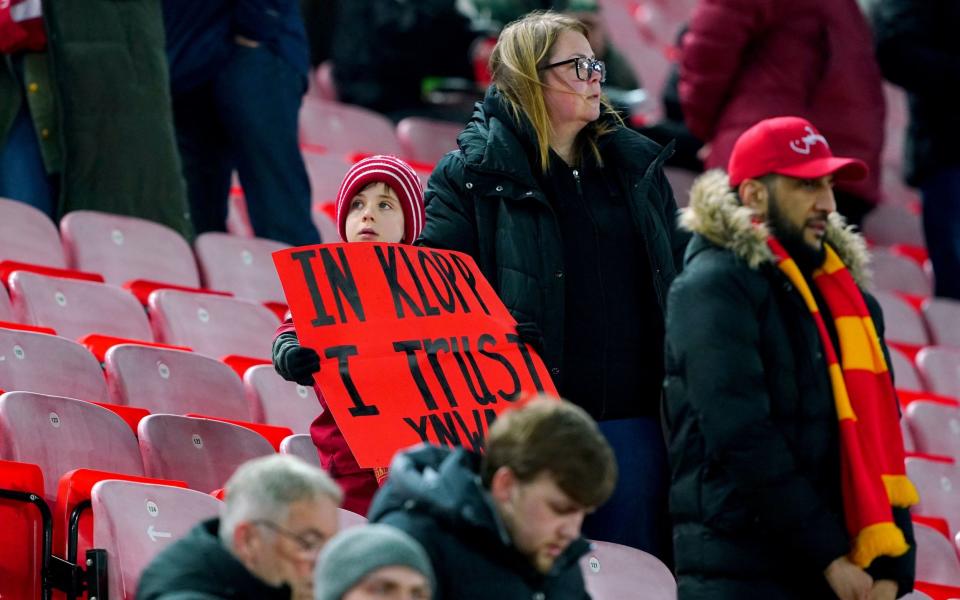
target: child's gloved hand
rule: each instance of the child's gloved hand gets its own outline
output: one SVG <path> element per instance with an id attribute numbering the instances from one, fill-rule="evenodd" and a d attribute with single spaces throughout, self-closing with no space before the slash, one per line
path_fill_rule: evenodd
<path id="1" fill-rule="evenodd" d="M 313 374 L 320 370 L 320 359 L 318 354 L 314 349 L 301 346 L 293 333 L 285 333 L 278 337 L 274 345 L 273 354 L 273 363 L 276 370 L 285 380 L 292 381 L 305 386 L 313 385 Z"/>

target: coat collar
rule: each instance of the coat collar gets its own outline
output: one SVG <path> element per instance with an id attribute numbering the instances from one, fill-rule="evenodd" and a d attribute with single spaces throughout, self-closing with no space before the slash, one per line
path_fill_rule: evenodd
<path id="1" fill-rule="evenodd" d="M 680 226 L 685 229 L 701 236 L 713 244 L 729 250 L 748 264 L 750 268 L 757 269 L 764 263 L 774 264 L 774 257 L 767 244 L 770 233 L 765 225 L 754 225 L 751 211 L 740 204 L 738 197 L 730 185 L 727 174 L 722 169 L 714 169 L 703 174 L 694 182 L 690 195 L 690 205 L 681 211 Z M 847 224 L 842 216 L 835 212 L 829 216 L 825 239 L 837 253 L 860 287 L 866 286 L 870 275 L 868 270 L 869 254 L 864 239 Z"/>

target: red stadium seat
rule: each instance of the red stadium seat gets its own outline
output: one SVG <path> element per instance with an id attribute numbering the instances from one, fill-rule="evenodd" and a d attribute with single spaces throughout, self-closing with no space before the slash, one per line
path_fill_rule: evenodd
<path id="1" fill-rule="evenodd" d="M 396 128 L 397 136 L 403 150 L 403 156 L 410 159 L 424 163 L 436 164 L 446 153 L 458 149 L 457 138 L 464 125 L 450 122 L 418 117 L 408 117 L 398 122 Z"/>
<path id="2" fill-rule="evenodd" d="M 91 333 L 153 341 L 153 337 L 149 322 L 140 304 L 132 295 L 112 285 L 83 281 L 50 277 L 22 271 L 17 271 L 10 277 L 12 305 L 19 320 L 24 323 L 52 327 L 62 336 L 77 339 Z"/>
<path id="3" fill-rule="evenodd" d="M 331 101 L 338 101 L 338 94 L 335 81 L 333 75 L 333 61 L 327 60 L 318 65 L 314 75 L 314 82 L 316 95 L 322 100 Z"/>
<path id="4" fill-rule="evenodd" d="M 642 598 L 646 600 L 675 600 L 677 596 L 677 586 L 674 578 L 669 569 L 655 557 L 642 551 L 613 543 L 593 541 L 591 550 L 579 561 L 589 595 L 596 600 L 620 600 L 626 598 Z"/>
<path id="5" fill-rule="evenodd" d="M 196 353 L 127 344 L 112 347 L 106 354 L 105 367 L 111 401 L 117 404 L 138 406 L 155 413 L 185 414 L 191 412 L 199 412 L 215 416 L 249 421 L 251 416 L 244 394 L 243 385 L 233 370 L 222 362 Z"/>
<path id="6" fill-rule="evenodd" d="M 921 502 L 910 510 L 915 514 L 941 517 L 947 521 L 951 535 L 960 532 L 960 472 L 952 458 L 946 458 L 928 457 L 907 457 L 906 462 L 907 474 L 918 490 Z"/>
<path id="7" fill-rule="evenodd" d="M 913 260 L 893 253 L 883 248 L 877 248 L 872 251 L 871 268 L 873 272 L 873 278 L 872 289 L 878 291 L 895 291 L 924 296 L 931 296 L 932 288 L 930 278 L 924 270 Z"/>
<path id="8" fill-rule="evenodd" d="M 24 203 L 0 197 L 0 260 L 9 260 L 66 269 L 67 263 L 56 227 L 47 215 L 35 208 Z"/>
<path id="9" fill-rule="evenodd" d="M 912 403 L 905 409 L 905 415 L 917 451 L 921 453 L 951 457 L 955 460 L 960 459 L 960 408 L 936 402 L 918 401 Z"/>
<path id="10" fill-rule="evenodd" d="M 348 510 L 342 508 L 338 508 L 338 523 L 340 531 L 353 527 L 362 526 L 367 524 L 368 520 L 363 516 Z"/>
<path id="11" fill-rule="evenodd" d="M 916 563 L 916 581 L 949 586 L 960 586 L 960 561 L 953 543 L 937 530 L 925 524 L 914 522 L 914 533 L 917 546 Z"/>
<path id="12" fill-rule="evenodd" d="M 189 245 L 183 237 L 174 230 L 161 224 L 139 218 L 85 210 L 69 212 L 61 221 L 60 228 L 64 247 L 70 266 L 75 269 L 100 273 L 109 284 L 120 285 L 132 280 L 146 279 L 195 288 L 200 285 L 196 263 Z"/>
<path id="13" fill-rule="evenodd" d="M 143 419 L 139 426 L 139 442 L 145 470 L 149 476 L 185 481 L 190 488 L 207 493 L 222 487 L 238 466 L 250 459 L 274 453 L 274 449 L 266 439 L 249 429 L 221 421 L 166 414 L 155 414 Z"/>
<path id="14" fill-rule="evenodd" d="M 306 152 L 303 156 L 310 182 L 312 200 L 314 204 L 335 201 L 342 180 L 351 166 L 342 156 L 326 154 L 321 154 Z"/>
<path id="15" fill-rule="evenodd" d="M 934 344 L 941 346 L 948 346 L 960 349 L 960 301 L 947 298 L 933 297 L 926 300 L 923 305 L 923 314 L 929 327 Z"/>
<path id="16" fill-rule="evenodd" d="M 338 156 L 344 156 L 357 152 L 365 152 L 380 154 L 401 155 L 402 149 L 396 135 L 393 123 L 383 115 L 361 107 L 334 102 L 329 102 L 307 97 L 303 102 L 299 117 L 301 142 L 326 148 L 329 153 Z"/>
<path id="17" fill-rule="evenodd" d="M 284 380 L 270 364 L 252 367 L 246 371 L 243 378 L 248 402 L 255 421 L 288 427 L 296 433 L 308 433 L 310 425 L 323 410 L 312 387 L 304 386 Z"/>
<path id="18" fill-rule="evenodd" d="M 690 191 L 697 174 L 691 171 L 677 167 L 668 167 L 664 167 L 664 172 L 671 186 L 677 204 L 680 209 L 688 206 L 689 202 Z"/>
<path id="19" fill-rule="evenodd" d="M 311 438 L 308 434 L 297 434 L 286 437 L 281 443 L 280 448 L 280 453 L 294 455 L 314 466 L 321 467 L 317 449 Z"/>
<path id="20" fill-rule="evenodd" d="M 91 494 L 94 521 L 93 539 L 95 546 L 106 550 L 108 562 L 109 596 L 112 600 L 134 600 L 140 575 L 153 558 L 165 548 L 185 535 L 199 522 L 218 515 L 221 502 L 209 495 L 192 490 L 162 485 L 113 480 L 96 483 Z"/>
<path id="21" fill-rule="evenodd" d="M 0 598 L 41 598 L 42 571 L 45 557 L 51 552 L 51 526 L 49 509 L 42 499 L 44 487 L 42 471 L 38 465 L 7 461 L 0 461 L 0 523 L 4 523 L 0 530 Z"/>
<path id="22" fill-rule="evenodd" d="M 922 346 L 928 345 L 930 341 L 922 315 L 913 306 L 898 295 L 890 292 L 880 291 L 875 296 L 882 308 L 885 328 L 885 340 L 890 341 Z"/>
<path id="23" fill-rule="evenodd" d="M 896 244 L 906 244 L 918 246 L 925 246 L 922 223 L 919 215 L 900 204 L 894 203 L 882 203 L 865 216 L 863 223 L 863 234 L 871 243 L 883 246 L 888 246 Z"/>
<path id="24" fill-rule="evenodd" d="M 65 338 L 33 332 L 0 329 L 0 390 L 13 391 L 22 390 L 99 402 L 108 402 L 107 385 L 98 361 L 82 346 Z"/>
<path id="25" fill-rule="evenodd" d="M 271 256 L 273 252 L 289 248 L 288 244 L 260 238 L 247 238 L 216 232 L 210 232 L 199 235 L 195 242 L 195 249 L 202 273 L 205 286 L 209 288 L 231 292 L 237 297 L 260 302 L 285 302 L 283 291 Z"/>
<path id="26" fill-rule="evenodd" d="M 900 426 L 904 449 L 908 453 L 915 452 L 916 450 L 915 444 L 908 424 L 905 419 L 901 418 L 899 422 Z"/>
<path id="27" fill-rule="evenodd" d="M 165 343 L 191 347 L 196 352 L 217 358 L 233 354 L 268 359 L 272 356 L 272 341 L 279 322 L 275 314 L 263 305 L 247 300 L 169 290 L 159 290 L 152 293 L 149 300 L 151 319 L 158 341 Z"/>
<path id="28" fill-rule="evenodd" d="M 934 346 L 923 349 L 917 356 L 917 366 L 926 383 L 926 388 L 938 394 L 960 399 L 960 348 L 952 348 Z"/>
<path id="29" fill-rule="evenodd" d="M 920 392 L 926 389 L 912 361 L 902 352 L 896 348 L 888 346 L 891 362 L 890 368 L 893 374 L 894 380 L 897 388 L 912 391 Z"/>
<path id="30" fill-rule="evenodd" d="M 16 319 L 9 297 L 7 290 L 4 286 L 0 285 L 0 321 L 11 322 L 15 321 Z"/>

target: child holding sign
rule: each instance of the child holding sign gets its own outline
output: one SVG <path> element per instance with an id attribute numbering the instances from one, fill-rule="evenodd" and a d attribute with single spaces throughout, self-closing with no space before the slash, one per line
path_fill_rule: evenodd
<path id="1" fill-rule="evenodd" d="M 378 155 L 359 161 L 347 173 L 339 189 L 336 206 L 339 232 L 344 242 L 378 242 L 412 244 L 422 229 L 424 220 L 423 191 L 419 178 L 408 164 L 395 157 Z M 310 432 L 322 465 L 343 489 L 345 495 L 343 507 L 364 516 L 379 485 L 374 470 L 360 468 L 327 406 L 319 387 L 315 385 L 313 376 L 320 368 L 319 355 L 314 349 L 300 345 L 291 319 L 287 319 L 279 328 L 273 346 L 273 363 L 277 371 L 284 379 L 304 385 L 313 385 L 324 411 L 311 425 Z"/>

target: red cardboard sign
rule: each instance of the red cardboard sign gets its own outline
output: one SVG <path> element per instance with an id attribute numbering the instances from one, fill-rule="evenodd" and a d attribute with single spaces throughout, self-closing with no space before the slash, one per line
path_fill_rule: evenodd
<path id="1" fill-rule="evenodd" d="M 273 256 L 301 344 L 316 349 L 322 360 L 316 379 L 338 425 L 362 468 L 386 467 L 397 450 L 422 442 L 481 449 L 487 428 L 501 411 L 537 392 L 557 393 L 542 360 L 516 335 L 515 322 L 470 256 L 455 252 L 393 244 L 359 243 L 355 244 L 328 244 L 277 251 Z"/>

